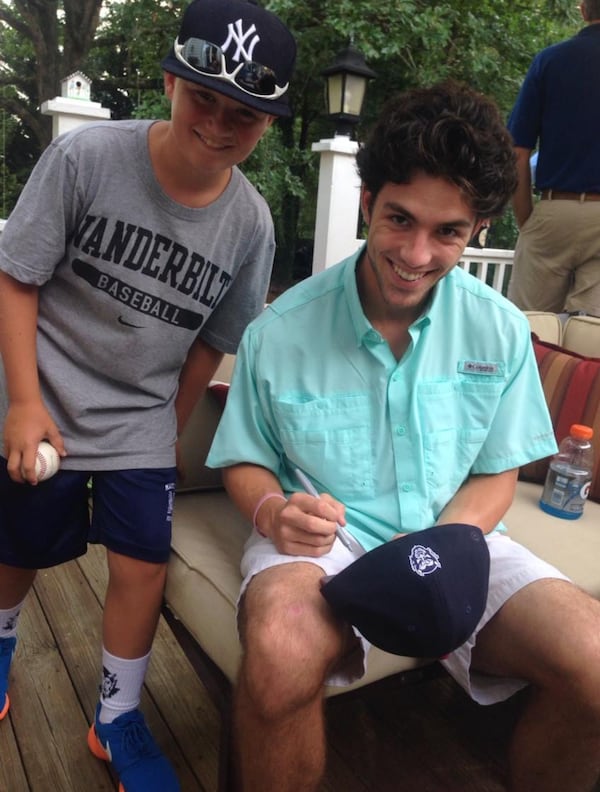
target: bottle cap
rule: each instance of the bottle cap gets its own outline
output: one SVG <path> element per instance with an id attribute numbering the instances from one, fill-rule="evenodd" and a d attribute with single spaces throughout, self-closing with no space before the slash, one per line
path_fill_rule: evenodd
<path id="1" fill-rule="evenodd" d="M 584 425 L 577 424 L 573 424 L 570 429 L 570 434 L 575 437 L 582 439 L 588 440 L 592 438 L 594 433 L 592 428 Z"/>

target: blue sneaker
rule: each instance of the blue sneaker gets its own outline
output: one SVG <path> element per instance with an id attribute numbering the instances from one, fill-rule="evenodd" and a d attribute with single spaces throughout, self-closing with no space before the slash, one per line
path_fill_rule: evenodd
<path id="1" fill-rule="evenodd" d="M 7 714 L 10 707 L 10 700 L 7 692 L 8 686 L 8 679 L 9 671 L 16 644 L 16 637 L 0 638 L 0 722 Z"/>
<path id="2" fill-rule="evenodd" d="M 99 723 L 98 717 L 101 705 L 98 704 L 94 721 L 88 733 L 88 747 L 97 758 L 110 762 L 120 780 L 119 792 L 180 792 L 180 786 L 173 769 L 158 747 L 151 735 L 143 716 L 139 710 L 124 713 L 108 724 Z"/>

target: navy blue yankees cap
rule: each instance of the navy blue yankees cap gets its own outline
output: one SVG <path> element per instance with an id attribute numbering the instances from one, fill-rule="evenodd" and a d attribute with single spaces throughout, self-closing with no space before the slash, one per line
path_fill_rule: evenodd
<path id="1" fill-rule="evenodd" d="M 275 14 L 248 0 L 193 0 L 184 12 L 179 34 L 170 51 L 161 64 L 165 71 L 223 94 L 257 110 L 276 116 L 290 116 L 288 90 L 294 67 L 296 54 L 296 43 L 291 33 Z"/>
<path id="2" fill-rule="evenodd" d="M 474 631 L 485 609 L 489 582 L 490 557 L 484 535 L 478 527 L 462 524 L 444 524 L 407 535 L 386 543 L 367 553 L 325 583 L 320 590 L 336 614 L 356 627 L 364 637 L 374 645 L 391 653 L 413 657 L 440 658 L 458 648 Z"/>

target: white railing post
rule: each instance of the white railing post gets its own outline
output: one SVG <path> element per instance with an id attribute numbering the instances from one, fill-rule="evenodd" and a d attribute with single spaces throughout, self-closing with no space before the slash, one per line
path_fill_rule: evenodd
<path id="1" fill-rule="evenodd" d="M 360 203 L 360 180 L 356 171 L 355 159 L 358 148 L 358 143 L 343 135 L 337 135 L 332 139 L 322 140 L 312 145 L 312 150 L 320 153 L 320 161 L 312 274 L 331 266 L 354 252 L 363 242 L 356 239 Z"/>

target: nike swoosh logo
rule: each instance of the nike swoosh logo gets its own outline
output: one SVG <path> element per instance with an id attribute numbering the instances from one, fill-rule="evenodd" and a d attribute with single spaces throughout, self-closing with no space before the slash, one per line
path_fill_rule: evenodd
<path id="1" fill-rule="evenodd" d="M 130 323 L 125 320 L 124 320 L 122 316 L 118 316 L 118 322 L 123 325 L 126 326 L 137 329 L 144 329 L 144 326 L 141 326 Z"/>

